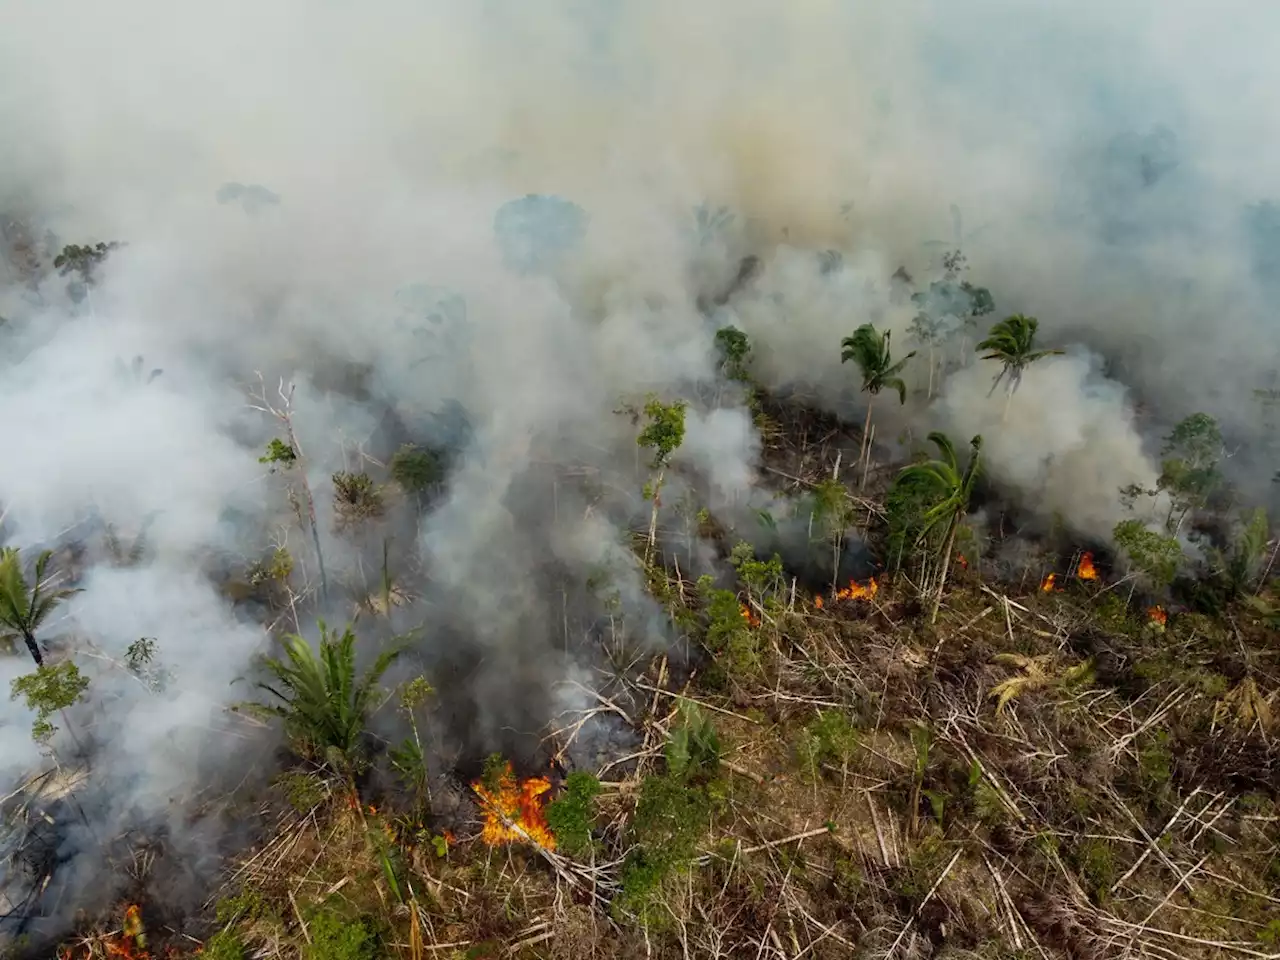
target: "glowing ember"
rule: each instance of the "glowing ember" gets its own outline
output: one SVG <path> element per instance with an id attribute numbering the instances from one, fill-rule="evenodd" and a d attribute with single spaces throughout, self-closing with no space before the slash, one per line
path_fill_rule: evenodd
<path id="1" fill-rule="evenodd" d="M 1098 579 L 1098 574 L 1093 561 L 1093 556 L 1091 552 L 1084 552 L 1081 557 L 1076 572 L 1077 578 L 1083 580 L 1094 580 Z"/>
<path id="2" fill-rule="evenodd" d="M 1147 614 L 1150 622 L 1155 625 L 1163 628 L 1167 622 L 1167 613 L 1162 606 L 1157 605 L 1148 609 Z"/>
<path id="3" fill-rule="evenodd" d="M 824 602 L 821 596 L 819 595 L 814 597 L 814 601 L 813 601 L 815 609 L 822 610 L 824 607 Z"/>
<path id="4" fill-rule="evenodd" d="M 481 800 L 486 815 L 481 838 L 486 845 L 493 846 L 522 842 L 531 842 L 549 851 L 555 851 L 556 841 L 545 819 L 545 794 L 552 788 L 549 779 L 541 777 L 518 781 L 509 762 L 503 770 L 492 790 L 482 781 L 474 781 L 471 786 Z"/>
<path id="5" fill-rule="evenodd" d="M 1041 589 L 1044 592 L 1050 592 L 1056 589 L 1057 579 L 1057 575 L 1054 573 L 1050 573 L 1042 580 Z"/>
<path id="6" fill-rule="evenodd" d="M 744 604 L 740 604 L 740 610 L 742 617 L 750 627 L 758 627 L 761 623 L 760 618 L 752 611 L 748 605 Z"/>

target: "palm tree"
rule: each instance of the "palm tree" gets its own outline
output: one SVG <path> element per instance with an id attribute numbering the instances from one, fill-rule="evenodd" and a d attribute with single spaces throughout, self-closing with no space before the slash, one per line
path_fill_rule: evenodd
<path id="1" fill-rule="evenodd" d="M 363 676 L 357 677 L 355 661 L 355 636 L 348 625 L 340 636 L 320 621 L 319 656 L 305 638 L 295 634 L 284 637 L 285 659 L 266 658 L 264 664 L 274 678 L 273 683 L 259 683 L 259 687 L 274 697 L 279 703 L 258 706 L 261 711 L 283 717 L 288 734 L 303 748 L 321 755 L 341 772 L 348 773 L 363 731 L 367 715 L 378 681 L 403 650 L 397 645 L 383 651 Z"/>
<path id="2" fill-rule="evenodd" d="M 910 484 L 928 494 L 931 504 L 919 519 L 917 544 L 923 543 L 935 530 L 942 529 L 942 562 L 930 619 L 931 624 L 936 620 L 954 551 L 957 534 L 966 514 L 980 468 L 981 435 L 971 439 L 971 458 L 962 472 L 954 446 L 947 436 L 939 432 L 931 432 L 928 438 L 939 450 L 939 459 L 908 465 L 899 474 L 895 484 Z"/>
<path id="3" fill-rule="evenodd" d="M 1030 364 L 1050 355 L 1061 355 L 1063 350 L 1034 350 L 1034 342 L 1038 327 L 1038 319 L 1020 314 L 1016 314 L 994 324 L 987 338 L 978 344 L 976 349 L 989 351 L 982 359 L 987 360 L 1000 360 L 1002 367 L 994 380 L 988 396 L 992 394 L 1003 378 L 1009 375 L 1008 388 L 1003 417 L 1007 417 L 1010 399 L 1020 383 L 1024 369 Z"/>
<path id="4" fill-rule="evenodd" d="M 53 552 L 47 550 L 40 554 L 35 566 L 33 587 L 24 573 L 19 550 L 11 546 L 0 549 L 0 626 L 4 632 L 0 634 L 0 640 L 11 643 L 21 636 L 38 668 L 44 665 L 44 659 L 35 637 L 35 632 L 59 603 L 79 591 L 75 589 L 50 589 L 52 578 L 47 578 L 45 573 Z"/>
<path id="5" fill-rule="evenodd" d="M 864 427 L 860 458 L 869 457 L 870 447 L 869 438 L 874 397 L 887 387 L 898 391 L 901 405 L 905 403 L 906 385 L 900 375 L 906 364 L 918 352 L 913 350 L 897 363 L 892 362 L 890 347 L 890 332 L 879 333 L 873 325 L 868 323 L 857 328 L 851 336 L 842 339 L 841 363 L 851 360 L 856 362 L 863 376 L 862 390 L 870 395 Z"/>

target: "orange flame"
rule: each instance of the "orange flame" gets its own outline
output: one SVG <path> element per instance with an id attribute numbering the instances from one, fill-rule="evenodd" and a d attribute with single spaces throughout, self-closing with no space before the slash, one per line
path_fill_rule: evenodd
<path id="1" fill-rule="evenodd" d="M 963 554 L 957 554 L 957 562 L 961 569 L 968 569 L 968 562 Z"/>
<path id="2" fill-rule="evenodd" d="M 1057 577 L 1056 573 L 1050 573 L 1042 580 L 1041 589 L 1044 592 L 1050 592 L 1056 589 Z"/>
<path id="3" fill-rule="evenodd" d="M 752 627 L 756 627 L 760 626 L 761 622 L 760 618 L 753 612 L 747 604 L 740 604 L 740 610 L 742 618 L 747 622 L 748 626 Z"/>
<path id="4" fill-rule="evenodd" d="M 1160 627 L 1164 627 L 1167 622 L 1167 613 L 1162 606 L 1157 605 L 1148 609 L 1147 613 L 1150 622 Z"/>
<path id="5" fill-rule="evenodd" d="M 472 787 L 481 800 L 486 815 L 481 838 L 486 845 L 493 846 L 522 842 L 531 842 L 549 851 L 555 851 L 556 841 L 545 819 L 545 795 L 551 788 L 550 780 L 543 776 L 521 781 L 517 780 L 508 762 L 498 779 L 493 791 L 480 780 L 473 782 Z"/>
<path id="6" fill-rule="evenodd" d="M 1077 567 L 1076 573 L 1077 579 L 1086 580 L 1098 580 L 1098 574 L 1094 565 L 1092 553 L 1087 551 L 1082 554 Z"/>
<path id="7" fill-rule="evenodd" d="M 861 585 L 852 579 L 848 586 L 838 591 L 835 598 L 837 602 L 845 600 L 864 600 L 869 601 L 873 599 L 877 593 L 879 588 L 877 580 L 873 577 L 868 580 L 867 585 Z"/>
<path id="8" fill-rule="evenodd" d="M 815 609 L 820 610 L 824 609 L 824 602 L 821 595 L 815 596 L 813 601 Z"/>
<path id="9" fill-rule="evenodd" d="M 140 907 L 136 904 L 128 904 L 125 910 L 122 927 L 118 933 L 112 933 L 93 941 L 85 942 L 85 960 L 103 956 L 120 960 L 152 960 L 152 955 L 146 949 L 146 936 L 142 921 Z M 74 960 L 73 948 L 64 948 L 60 954 L 60 960 Z"/>

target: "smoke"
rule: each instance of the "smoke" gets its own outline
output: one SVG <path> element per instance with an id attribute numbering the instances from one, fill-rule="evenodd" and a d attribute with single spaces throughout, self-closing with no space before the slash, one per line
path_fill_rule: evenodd
<path id="1" fill-rule="evenodd" d="M 961 443 L 981 432 L 991 476 L 1027 509 L 1102 538 L 1119 517 L 1118 487 L 1152 481 L 1160 432 L 1196 409 L 1221 419 L 1236 481 L 1257 496 L 1276 467 L 1251 394 L 1277 366 L 1275 193 L 1280 141 L 1265 124 L 1275 79 L 1269 45 L 1280 11 L 1243 0 L 1203 12 L 1132 0 L 1033 10 L 1011 0 L 914 0 L 880 8 L 849 2 L 552 2 L 227 3 L 197 8 L 139 0 L 103 5 L 7 2 L 0 47 L 0 218 L 5 223 L 0 421 L 8 426 L 0 483 L 7 542 L 25 550 L 80 544 L 76 596 L 45 633 L 88 657 L 92 697 L 70 715 L 94 742 L 93 828 L 66 840 L 82 892 L 94 881 L 94 841 L 127 825 L 164 824 L 174 843 L 208 853 L 214 827 L 191 822 L 201 776 L 243 770 L 245 730 L 218 720 L 255 653 L 269 648 L 264 611 L 227 604 L 218 579 L 282 541 L 296 558 L 306 614 L 345 620 L 377 581 L 384 547 L 410 592 L 393 625 L 421 624 L 414 660 L 450 681 L 451 735 L 466 751 L 529 750 L 550 717 L 583 699 L 609 597 L 620 603 L 626 644 L 644 652 L 668 648 L 673 628 L 646 590 L 627 532 L 645 527 L 647 467 L 621 403 L 698 394 L 663 505 L 663 527 L 676 529 L 683 494 L 739 519 L 775 503 L 754 485 L 761 442 L 739 395 L 721 386 L 710 403 L 716 327 L 734 322 L 752 337 L 755 376 L 853 420 L 866 410 L 856 371 L 839 360 L 839 339 L 868 320 L 891 331 L 913 389 L 925 387 L 924 347 L 911 342 L 916 307 L 893 276 L 903 266 L 920 285 L 942 276 L 941 253 L 963 248 L 970 280 L 993 291 L 997 312 L 1039 315 L 1043 344 L 1068 351 L 1032 366 L 1007 408 L 990 363 L 959 359 L 981 330 L 939 349 L 935 396 L 876 399 L 877 458 L 891 460 L 938 427 Z M 362 534 L 336 529 L 330 474 L 386 461 L 404 441 L 449 451 L 450 476 L 430 503 L 397 502 Z M 249 407 L 254 390 L 279 407 L 278 379 L 298 382 L 291 409 L 315 494 L 335 600 L 318 607 L 316 561 L 284 488 L 257 459 L 282 425 Z M 62 244 L 118 240 L 83 300 L 47 265 Z M 1 763 L 13 775 L 31 766 L 27 715 L 7 703 L 0 712 Z M 153 637 L 170 683 L 158 694 L 115 666 L 139 637 Z M 141 564 L 121 571 L 102 541 L 106 523 L 126 538 L 147 531 Z M 695 573 L 714 565 L 707 544 L 689 543 Z M 760 259 L 735 287 L 744 255 Z"/>

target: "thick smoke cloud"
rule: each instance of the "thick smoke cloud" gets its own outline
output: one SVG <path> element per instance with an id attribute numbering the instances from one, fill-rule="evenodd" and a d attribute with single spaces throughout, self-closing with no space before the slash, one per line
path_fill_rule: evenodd
<path id="1" fill-rule="evenodd" d="M 752 336 L 757 376 L 853 419 L 866 408 L 838 341 L 863 321 L 891 329 L 902 354 L 916 309 L 892 279 L 899 266 L 927 283 L 944 250 L 963 247 L 972 279 L 994 291 L 998 317 L 1020 310 L 1041 317 L 1044 343 L 1068 351 L 1029 370 L 1006 415 L 988 364 L 956 361 L 932 400 L 877 400 L 878 457 L 889 460 L 939 426 L 960 440 L 983 432 L 991 476 L 1030 510 L 1103 538 L 1118 517 L 1117 488 L 1155 476 L 1160 432 L 1195 409 L 1222 419 L 1238 483 L 1261 496 L 1275 467 L 1250 394 L 1277 366 L 1276 293 L 1280 138 L 1266 123 L 1276 79 L 1269 44 L 1280 10 L 1241 0 L 1201 11 L 1135 0 L 1091 0 L 1036 11 L 1012 0 L 916 0 L 880 7 L 832 0 L 678 2 L 242 2 L 196 7 L 132 0 L 106 5 L 0 0 L 0 213 L 6 220 L 0 418 L 9 428 L 0 486 L 8 543 L 30 549 L 89 543 L 71 574 L 83 589 L 49 631 L 102 654 L 87 666 L 96 692 L 75 718 L 94 732 L 97 834 L 157 822 L 202 851 L 206 832 L 183 818 L 198 775 L 235 770 L 241 742 L 216 719 L 267 636 L 260 623 L 227 605 L 210 574 L 259 556 L 283 532 L 314 587 L 313 558 L 281 489 L 256 459 L 279 425 L 247 408 L 260 370 L 270 401 L 279 377 L 298 381 L 294 404 L 338 597 L 323 612 L 336 621 L 376 574 L 388 537 L 398 565 L 425 573 L 397 621 L 428 623 L 413 652 L 427 667 L 463 678 L 454 735 L 470 753 L 527 743 L 559 708 L 581 706 L 593 665 L 568 651 L 595 631 L 601 593 L 617 592 L 636 648 L 662 650 L 673 638 L 625 545 L 628 525 L 644 526 L 644 466 L 620 401 L 688 393 L 714 376 L 713 330 L 732 321 Z M 369 456 L 383 460 L 405 439 L 458 449 L 447 489 L 423 518 L 400 502 L 376 537 L 334 531 L 328 476 Z M 772 502 L 752 485 L 760 443 L 739 396 L 722 388 L 718 405 L 692 411 L 666 511 L 690 488 L 731 517 Z M 18 263 L 49 231 L 62 243 L 120 239 L 87 299 L 76 305 L 55 272 L 30 287 Z M 110 667 L 139 636 L 155 636 L 171 684 L 160 697 Z M 0 706 L 0 767 L 14 774 L 33 765 L 24 711 Z M 107 522 L 127 538 L 146 528 L 148 548 L 140 567 L 118 571 L 101 542 Z M 558 195 L 573 205 L 503 207 L 524 194 Z M 726 299 L 745 255 L 760 257 L 758 270 Z M 93 844 L 69 839 L 87 878 Z M 689 549 L 704 570 L 712 550 Z"/>

